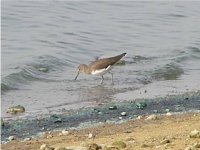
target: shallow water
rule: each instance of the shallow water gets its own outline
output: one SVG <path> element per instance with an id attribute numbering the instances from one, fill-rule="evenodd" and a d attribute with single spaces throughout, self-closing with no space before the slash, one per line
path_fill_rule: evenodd
<path id="1" fill-rule="evenodd" d="M 200 82 L 199 78 L 200 70 L 200 6 L 200 2 L 133 2 L 83 2 L 53 1 L 36 1 L 10 0 L 8 1 L 2 1 L 2 58 L 1 91 L 2 117 L 11 118 L 34 116 L 39 114 L 54 113 L 60 113 L 64 109 L 75 109 L 85 107 L 91 107 L 117 101 L 131 101 L 138 98 L 143 98 L 163 96 L 171 94 L 178 94 L 190 91 L 196 91 L 200 89 Z M 104 86 L 99 86 L 100 78 L 95 76 L 80 75 L 77 81 L 73 81 L 77 71 L 77 66 L 81 63 L 89 63 L 97 57 L 107 57 L 117 55 L 127 51 L 126 57 L 124 57 L 125 65 L 118 65 L 113 68 L 115 85 L 110 85 L 110 74 L 106 75 Z M 18 116 L 6 114 L 7 107 L 14 105 L 23 105 L 27 112 Z"/>

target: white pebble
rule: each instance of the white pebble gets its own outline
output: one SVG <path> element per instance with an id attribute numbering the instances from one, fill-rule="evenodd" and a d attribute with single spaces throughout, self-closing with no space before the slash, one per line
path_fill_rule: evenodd
<path id="1" fill-rule="evenodd" d="M 13 136 L 9 136 L 8 140 L 10 141 L 15 140 L 15 137 Z"/>
<path id="2" fill-rule="evenodd" d="M 91 133 L 89 133 L 88 137 L 89 139 L 93 138 L 93 134 Z"/>
<path id="3" fill-rule="evenodd" d="M 62 135 L 68 135 L 69 133 L 69 131 L 68 131 L 65 129 L 61 131 Z"/>
<path id="4" fill-rule="evenodd" d="M 148 120 L 156 120 L 157 118 L 158 117 L 154 114 L 149 116 L 145 119 Z"/>
<path id="5" fill-rule="evenodd" d="M 121 112 L 121 116 L 126 116 L 128 114 L 125 112 Z"/>

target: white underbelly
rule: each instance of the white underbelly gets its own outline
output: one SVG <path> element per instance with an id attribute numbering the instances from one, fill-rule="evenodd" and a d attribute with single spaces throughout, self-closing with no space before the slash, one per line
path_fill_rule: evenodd
<path id="1" fill-rule="evenodd" d="M 108 66 L 107 68 L 96 70 L 91 72 L 92 75 L 104 75 L 104 74 L 109 72 L 112 68 L 112 66 Z"/>

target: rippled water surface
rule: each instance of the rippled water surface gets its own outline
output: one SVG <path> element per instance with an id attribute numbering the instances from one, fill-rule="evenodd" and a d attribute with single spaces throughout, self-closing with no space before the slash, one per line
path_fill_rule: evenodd
<path id="1" fill-rule="evenodd" d="M 6 110 L 9 106 L 22 105 L 26 108 L 26 113 L 21 116 L 35 115 L 43 113 L 60 112 L 64 109 L 73 109 L 109 103 L 113 101 L 120 101 L 133 100 L 137 98 L 160 96 L 168 94 L 174 94 L 200 90 L 200 8 L 200 2 L 139 2 L 135 1 L 123 2 L 90 2 L 48 1 L 3 0 L 2 3 L 2 60 L 1 89 L 2 117 L 17 117 L 6 114 Z M 80 75 L 77 81 L 73 81 L 77 72 L 77 66 L 82 63 L 87 64 L 99 57 L 105 57 L 114 56 L 127 51 L 127 56 L 123 58 L 125 65 L 118 65 L 113 68 L 115 85 L 111 85 L 110 75 L 105 75 L 105 85 L 99 86 L 101 77 L 96 76 Z"/>

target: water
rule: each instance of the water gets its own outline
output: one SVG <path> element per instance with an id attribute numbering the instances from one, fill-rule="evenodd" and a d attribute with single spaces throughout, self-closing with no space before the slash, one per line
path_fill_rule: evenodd
<path id="1" fill-rule="evenodd" d="M 4 0 L 2 3 L 2 45 L 1 102 L 2 106 L 1 113 L 4 118 L 9 118 L 26 117 L 49 113 L 60 113 L 64 109 L 75 109 L 85 107 L 91 107 L 117 101 L 130 101 L 138 98 L 151 97 L 155 97 L 172 94 L 178 94 L 192 91 L 196 91 L 200 89 L 200 15 L 200 2 L 195 1 L 191 2 L 139 2 L 135 1 L 123 2 L 90 2 L 48 1 L 42 1 Z M 105 75 L 105 85 L 99 86 L 101 77 L 89 76 L 81 74 L 77 81 L 73 81 L 77 72 L 77 66 L 81 63 L 89 63 L 97 57 L 105 57 L 114 56 L 122 53 L 127 52 L 125 59 L 126 64 L 117 66 L 113 69 L 115 85 L 110 84 L 110 75 Z M 7 107 L 15 105 L 23 105 L 26 109 L 26 113 L 19 116 L 6 114 Z"/>

